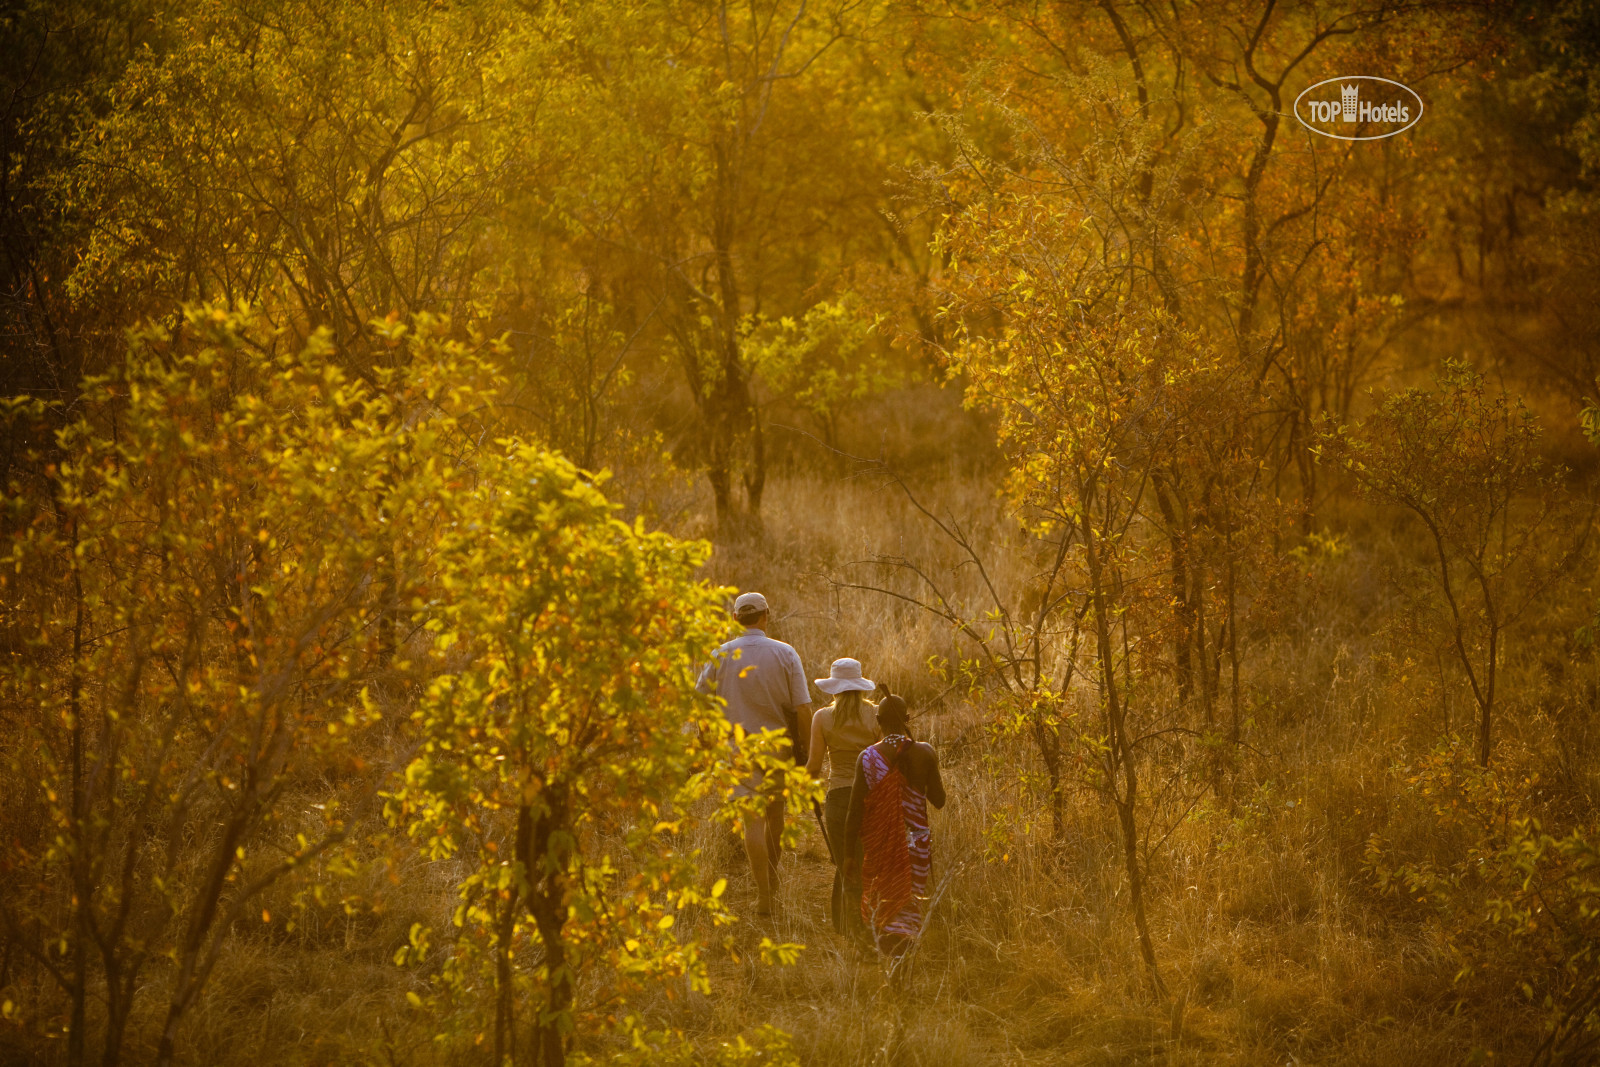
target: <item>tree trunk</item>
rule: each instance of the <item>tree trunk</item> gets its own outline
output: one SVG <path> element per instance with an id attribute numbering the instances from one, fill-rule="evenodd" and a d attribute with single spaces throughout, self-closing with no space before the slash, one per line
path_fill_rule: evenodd
<path id="1" fill-rule="evenodd" d="M 227 877 L 235 861 L 236 852 L 245 836 L 252 815 L 237 808 L 226 824 L 200 890 L 193 901 L 191 919 L 177 957 L 178 969 L 166 1017 L 158 1044 L 156 1061 L 159 1067 L 170 1067 L 174 1061 L 176 1030 L 205 979 L 201 958 L 207 935 L 214 922 L 227 886 Z M 241 797 L 241 807 L 250 802 Z"/>
<path id="2" fill-rule="evenodd" d="M 562 1021 L 570 1010 L 573 1002 L 573 985 L 564 943 L 561 938 L 565 917 L 565 906 L 559 892 L 535 893 L 529 904 L 545 946 L 545 966 L 550 982 L 545 1011 L 534 1012 L 533 1041 L 534 1063 L 540 1067 L 565 1067 L 565 1054 Z"/>
<path id="3" fill-rule="evenodd" d="M 89 873 L 88 842 L 85 838 L 86 806 L 83 771 L 82 678 L 80 666 L 83 652 L 84 602 L 81 579 L 74 552 L 72 571 L 75 605 L 71 675 L 69 681 L 69 705 L 71 717 L 70 754 L 72 781 L 72 834 L 76 839 L 77 848 L 71 866 L 74 884 L 73 927 L 72 1001 L 68 1037 L 67 1063 L 73 1067 L 84 1064 L 87 990 L 87 962 L 89 935 L 89 911 L 96 887 Z M 74 523 L 72 539 L 76 548 L 76 527 Z"/>
<path id="4" fill-rule="evenodd" d="M 108 976 L 108 989 L 114 993 L 108 1004 L 108 1014 L 102 1054 L 102 1067 L 116 1067 L 120 1062 L 120 1055 L 124 1039 L 129 1013 L 132 989 L 127 990 L 126 995 L 116 994 L 117 982 Z"/>
<path id="5" fill-rule="evenodd" d="M 513 979 L 513 940 L 521 899 L 518 885 L 514 882 L 498 925 L 496 952 L 495 1064 L 503 1064 L 508 1056 L 515 1064 L 517 1052 L 514 1027 L 515 1005 L 515 985 Z M 526 804 L 518 808 L 516 841 L 513 857 L 522 865 L 524 882 L 531 883 L 533 876 L 528 859 L 533 830 L 533 822 L 530 809 Z"/>
<path id="6" fill-rule="evenodd" d="M 1239 663 L 1237 643 L 1236 584 L 1236 567 L 1231 545 L 1231 535 L 1230 531 L 1226 577 L 1227 642 L 1231 673 L 1230 687 L 1231 719 L 1229 740 L 1236 747 L 1241 738 Z"/>
<path id="7" fill-rule="evenodd" d="M 745 365 L 738 330 L 743 313 L 741 288 L 734 251 L 737 240 L 737 215 L 742 183 L 740 132 L 736 128 L 715 145 L 715 177 L 712 233 L 717 303 L 713 316 L 717 324 L 720 370 L 713 415 L 713 463 L 722 469 L 713 472 L 713 488 L 718 497 L 718 529 L 724 536 L 741 537 L 759 529 L 759 512 L 765 481 L 765 450 L 750 390 L 749 368 Z M 742 465 L 746 507 L 740 509 L 732 496 L 734 470 Z M 739 442 L 748 432 L 750 449 L 745 464 L 738 463 Z M 718 440 L 723 450 L 720 459 L 715 453 Z"/>
<path id="8" fill-rule="evenodd" d="M 548 790 L 545 797 L 548 806 L 534 821 L 525 847 L 519 834 L 519 852 L 529 881 L 528 911 L 535 923 L 542 944 L 548 985 L 544 1009 L 532 1011 L 531 1063 L 541 1067 L 565 1067 L 564 1025 L 574 1001 L 575 985 L 563 937 L 567 911 L 566 888 L 567 846 L 557 845 L 557 836 L 567 833 L 567 798 L 558 790 Z"/>
<path id="9" fill-rule="evenodd" d="M 1143 874 L 1138 858 L 1138 838 L 1134 804 L 1136 797 L 1136 776 L 1131 759 L 1125 757 L 1123 763 L 1126 785 L 1126 797 L 1116 804 L 1124 847 L 1125 866 L 1130 888 L 1130 902 L 1142 957 L 1156 994 L 1165 999 L 1168 995 L 1168 991 L 1161 976 L 1148 924 L 1143 894 Z"/>
<path id="10" fill-rule="evenodd" d="M 1049 786 L 1052 821 L 1052 838 L 1058 845 L 1065 840 L 1065 798 L 1058 728 L 1035 718 L 1033 725 L 1034 739 L 1045 767 Z"/>
<path id="11" fill-rule="evenodd" d="M 750 409 L 751 443 L 749 461 L 744 474 L 749 523 L 753 532 L 760 534 L 760 513 L 766 478 L 766 459 L 763 428 L 761 423 L 759 409 L 751 398 Z"/>
<path id="12" fill-rule="evenodd" d="M 1197 552 L 1194 577 L 1195 599 L 1195 626 L 1194 635 L 1199 674 L 1199 689 L 1204 723 L 1208 730 L 1215 726 L 1216 676 L 1210 665 L 1211 656 L 1207 641 L 1207 630 L 1208 622 L 1205 611 L 1205 586 L 1206 574 L 1204 558 Z"/>
<path id="13" fill-rule="evenodd" d="M 718 447 L 717 431 L 713 429 L 707 477 L 712 488 L 717 528 L 720 534 L 729 531 L 732 525 L 733 503 L 731 495 L 731 472 L 726 449 Z"/>
<path id="14" fill-rule="evenodd" d="M 1141 955 L 1157 995 L 1166 998 L 1167 991 L 1161 976 L 1144 906 L 1142 870 L 1139 863 L 1136 812 L 1138 780 L 1127 738 L 1125 716 L 1117 685 L 1105 569 L 1090 514 L 1091 508 L 1085 507 L 1081 523 L 1095 622 L 1098 660 L 1110 746 L 1107 787 L 1112 795 L 1123 840 L 1125 865 L 1130 887 L 1130 899 Z M 1117 796 L 1116 776 L 1120 769 L 1123 780 L 1121 796 Z"/>
<path id="15" fill-rule="evenodd" d="M 1493 603 L 1485 589 L 1485 596 L 1489 609 L 1489 637 L 1488 660 L 1485 670 L 1485 694 L 1481 705 L 1479 729 L 1478 758 L 1480 766 L 1487 769 L 1490 763 L 1492 751 L 1491 725 L 1496 683 L 1499 636 L 1499 628 Z"/>
<path id="16" fill-rule="evenodd" d="M 1165 477 L 1153 478 L 1154 491 L 1167 533 L 1172 562 L 1170 583 L 1172 599 L 1174 667 L 1179 703 L 1187 705 L 1193 696 L 1194 680 L 1192 649 L 1196 613 L 1190 591 L 1188 559 L 1188 532 L 1186 523 L 1180 522 L 1179 510 L 1174 506 L 1174 494 Z"/>
<path id="17" fill-rule="evenodd" d="M 707 476 L 713 491 L 719 536 L 736 540 L 759 530 L 759 511 L 766 478 L 764 441 L 752 402 L 746 373 L 735 348 L 723 354 L 720 377 L 701 406 L 701 416 L 705 421 L 708 437 Z M 744 491 L 744 501 L 738 500 L 739 481 Z M 736 340 L 728 339 L 727 343 L 736 345 Z"/>

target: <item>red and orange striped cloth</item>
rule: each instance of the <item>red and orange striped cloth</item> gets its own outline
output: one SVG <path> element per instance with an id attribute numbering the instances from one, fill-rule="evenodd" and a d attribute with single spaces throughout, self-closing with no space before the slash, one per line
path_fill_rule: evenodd
<path id="1" fill-rule="evenodd" d="M 863 809 L 863 891 L 861 907 L 863 921 L 873 930 L 881 947 L 894 948 L 903 940 L 914 940 L 920 933 L 923 920 L 922 909 L 931 863 L 931 838 L 925 794 L 911 786 L 898 765 L 900 757 L 912 741 L 897 734 L 865 749 L 861 759 L 868 790 Z"/>

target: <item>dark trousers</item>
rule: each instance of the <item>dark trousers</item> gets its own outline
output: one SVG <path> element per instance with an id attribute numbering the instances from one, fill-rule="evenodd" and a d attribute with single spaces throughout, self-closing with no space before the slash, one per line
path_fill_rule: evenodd
<path id="1" fill-rule="evenodd" d="M 835 865 L 830 913 L 834 929 L 840 933 L 851 933 L 861 928 L 860 905 L 862 890 L 860 874 L 862 853 L 859 841 L 855 850 L 855 874 L 846 882 L 843 869 L 845 857 L 846 823 L 851 794 L 851 787 L 839 787 L 830 790 L 826 798 L 824 817 Z"/>

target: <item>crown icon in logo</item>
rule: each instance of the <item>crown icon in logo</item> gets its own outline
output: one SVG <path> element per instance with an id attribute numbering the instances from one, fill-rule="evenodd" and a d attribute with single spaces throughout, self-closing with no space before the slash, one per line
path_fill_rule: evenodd
<path id="1" fill-rule="evenodd" d="M 1346 122 L 1356 121 L 1358 105 L 1358 87 L 1353 84 L 1341 85 L 1341 94 L 1343 118 Z"/>

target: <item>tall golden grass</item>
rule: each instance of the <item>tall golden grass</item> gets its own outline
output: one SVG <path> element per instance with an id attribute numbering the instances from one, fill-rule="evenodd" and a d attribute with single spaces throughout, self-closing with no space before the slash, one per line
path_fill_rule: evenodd
<path id="1" fill-rule="evenodd" d="M 768 491 L 765 538 L 718 548 L 707 570 L 714 581 L 765 592 L 774 609 L 773 634 L 794 643 L 815 678 L 843 654 L 911 699 L 915 733 L 940 749 L 950 803 L 934 817 L 936 906 L 910 965 L 898 972 L 831 932 L 826 913 L 831 867 L 810 813 L 790 813 L 802 826 L 799 847 L 784 856 L 779 918 L 742 921 L 715 960 L 712 997 L 677 988 L 637 1007 L 707 1047 L 770 1024 L 790 1033 L 801 1063 L 847 1067 L 1019 1064 L 1403 1064 L 1518 1061 L 1540 1040 L 1538 1010 L 1511 990 L 1468 996 L 1446 932 L 1425 910 L 1379 891 L 1369 864 L 1373 836 L 1419 848 L 1450 849 L 1395 769 L 1440 741 L 1449 711 L 1466 707 L 1459 679 L 1392 629 L 1396 606 L 1384 576 L 1414 549 L 1369 515 L 1346 515 L 1362 548 L 1306 555 L 1306 582 L 1272 631 L 1253 634 L 1246 680 L 1246 732 L 1223 795 L 1207 796 L 1149 857 L 1151 919 L 1173 1004 L 1152 998 L 1138 958 L 1114 828 L 1100 800 L 1085 789 L 1070 795 L 1067 840 L 1050 842 L 1048 809 L 1016 773 L 1033 758 L 1021 745 L 993 741 L 984 699 L 952 690 L 928 671 L 929 659 L 963 652 L 950 626 L 921 608 L 845 582 L 913 589 L 886 557 L 914 558 L 969 604 L 980 596 L 974 575 L 884 476 L 803 474 L 776 479 Z M 209 1064 L 442 1064 L 424 1020 L 405 994 L 426 991 L 426 973 L 391 962 L 414 921 L 447 931 L 458 872 L 399 848 L 350 873 L 323 901 L 291 899 L 287 887 L 264 906 L 298 921 L 292 934 L 280 922 L 236 929 L 207 1003 L 184 1033 L 183 1060 Z M 1506 774 L 1546 783 L 1543 804 L 1592 812 L 1595 793 L 1594 663 L 1573 661 L 1563 637 L 1583 621 L 1586 593 L 1578 591 L 1532 622 L 1507 661 L 1509 700 L 1499 755 Z M 1002 502 L 980 477 L 932 475 L 913 487 L 926 507 L 959 515 L 990 557 L 998 585 L 1021 583 L 1029 566 Z M 734 838 L 706 828 L 688 840 L 729 883 L 735 910 L 754 911 L 747 870 Z M 668 519 L 682 534 L 706 533 L 708 502 L 689 484 Z M 805 945 L 794 966 L 771 968 L 755 962 L 762 937 Z M 135 1033 L 154 1033 L 152 1019 L 133 1021 Z"/>
<path id="2" fill-rule="evenodd" d="M 1177 1011 L 1148 995 L 1124 901 L 1126 890 L 1112 824 L 1101 802 L 1085 789 L 1072 795 L 1068 841 L 1052 845 L 1044 801 L 1021 786 L 1015 770 L 1032 758 L 1025 747 L 991 741 L 984 703 L 951 693 L 927 672 L 927 658 L 959 651 L 949 625 L 902 601 L 836 584 L 846 578 L 912 591 L 883 557 L 917 559 L 969 605 L 982 599 L 974 575 L 893 484 L 870 476 L 791 478 L 769 495 L 767 544 L 720 549 L 710 565 L 717 580 L 764 591 L 775 607 L 775 629 L 821 672 L 834 655 L 856 655 L 869 673 L 912 695 L 918 735 L 940 747 L 951 799 L 936 825 L 935 882 L 944 889 L 911 973 L 899 983 L 833 935 L 826 922 L 826 855 L 814 829 L 788 864 L 784 933 L 810 946 L 791 975 L 732 970 L 722 979 L 736 990 L 712 1005 L 679 1007 L 680 1025 L 709 1037 L 769 1022 L 791 1032 L 806 1064 L 1211 1063 L 1461 1063 L 1482 1052 L 1514 1061 L 1539 1039 L 1536 1012 L 1510 991 L 1489 1004 L 1461 1004 L 1457 960 L 1438 925 L 1378 892 L 1366 852 L 1374 834 L 1432 844 L 1438 828 L 1427 810 L 1407 806 L 1395 768 L 1444 737 L 1453 701 L 1456 729 L 1468 730 L 1466 694 L 1444 660 L 1403 644 L 1389 625 L 1397 607 L 1384 574 L 1403 563 L 1416 547 L 1364 514 L 1344 517 L 1363 527 L 1362 549 L 1308 554 L 1305 585 L 1273 631 L 1255 634 L 1246 677 L 1247 729 L 1226 797 L 1207 797 L 1151 857 L 1152 918 Z M 1590 717 L 1579 707 L 1594 665 L 1568 664 L 1565 678 L 1549 670 L 1586 607 L 1580 599 L 1550 605 L 1507 662 L 1514 681 L 1499 758 L 1509 774 L 1557 776 L 1594 796 Z M 928 508 L 960 516 L 986 551 L 997 586 L 1016 589 L 1029 568 L 1001 503 L 982 481 L 964 478 L 914 487 Z M 1571 721 L 1560 732 L 1546 728 L 1552 707 Z"/>

